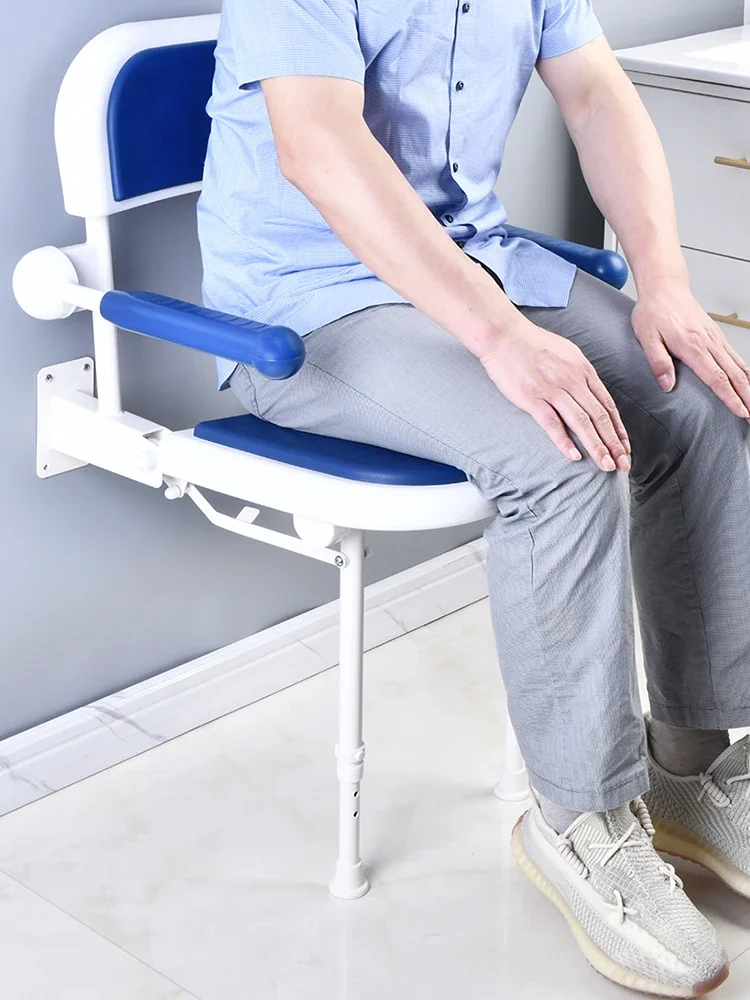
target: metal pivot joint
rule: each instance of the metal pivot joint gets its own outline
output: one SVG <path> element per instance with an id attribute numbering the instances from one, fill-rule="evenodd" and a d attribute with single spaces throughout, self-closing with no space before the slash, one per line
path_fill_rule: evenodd
<path id="1" fill-rule="evenodd" d="M 165 476 L 165 497 L 171 501 L 187 496 L 213 525 L 250 539 L 259 541 L 322 561 L 341 569 L 345 568 L 349 563 L 348 556 L 322 544 L 254 524 L 260 513 L 259 508 L 244 506 L 236 516 L 227 515 L 217 510 L 197 487 L 191 483 Z"/>
<path id="2" fill-rule="evenodd" d="M 350 784 L 358 784 L 362 780 L 364 769 L 364 763 L 366 752 L 366 748 L 364 742 L 352 753 L 347 753 L 341 749 L 337 744 L 336 748 L 337 768 L 337 774 L 339 781 Z"/>

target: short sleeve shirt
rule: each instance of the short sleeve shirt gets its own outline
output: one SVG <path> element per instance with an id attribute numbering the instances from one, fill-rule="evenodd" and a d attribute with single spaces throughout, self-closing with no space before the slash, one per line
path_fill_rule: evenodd
<path id="1" fill-rule="evenodd" d="M 496 189 L 506 140 L 537 61 L 562 55 L 591 41 L 602 32 L 589 0 L 224 0 L 210 113 L 213 121 L 198 218 L 204 269 L 204 299 L 210 307 L 265 322 L 287 325 L 303 335 L 344 315 L 371 305 L 405 300 L 361 263 L 336 235 L 308 199 L 281 174 L 260 80 L 285 76 L 328 76 L 354 81 L 364 87 L 364 117 L 371 131 L 454 242 L 498 274 L 510 299 L 519 305 L 565 306 L 576 268 L 535 244 L 506 234 L 507 215 Z M 220 361 L 220 382 L 224 386 L 234 364 Z"/>

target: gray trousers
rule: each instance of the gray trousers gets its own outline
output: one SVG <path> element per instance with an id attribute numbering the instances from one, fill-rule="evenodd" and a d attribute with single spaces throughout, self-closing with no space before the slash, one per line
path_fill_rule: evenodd
<path id="1" fill-rule="evenodd" d="M 594 365 L 619 407 L 633 446 L 631 473 L 602 473 L 587 456 L 578 464 L 563 457 L 534 420 L 503 397 L 472 353 L 425 315 L 407 304 L 377 305 L 344 317 L 306 336 L 307 364 L 288 382 L 271 382 L 240 366 L 231 386 L 248 410 L 279 425 L 375 444 L 459 467 L 497 507 L 497 516 L 487 529 L 489 589 L 494 631 L 512 718 L 534 787 L 554 802 L 580 811 L 615 808 L 647 790 L 644 729 L 635 672 L 631 583 L 635 584 L 653 716 L 668 723 L 702 728 L 726 728 L 750 725 L 750 477 L 748 423 L 731 414 L 693 372 L 678 362 L 677 387 L 667 395 L 660 390 L 631 328 L 632 300 L 596 279 L 579 272 L 567 308 L 522 308 L 531 321 L 575 342 Z"/>

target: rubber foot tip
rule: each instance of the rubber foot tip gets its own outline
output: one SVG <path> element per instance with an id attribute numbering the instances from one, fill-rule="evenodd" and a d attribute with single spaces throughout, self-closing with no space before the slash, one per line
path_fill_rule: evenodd
<path id="1" fill-rule="evenodd" d="M 363 865 L 361 861 L 355 866 L 337 867 L 335 874 L 329 885 L 330 892 L 335 898 L 350 900 L 362 897 L 369 891 L 370 885 L 364 873 Z"/>
<path id="2" fill-rule="evenodd" d="M 525 769 L 524 771 L 504 774 L 495 786 L 494 791 L 495 796 L 499 799 L 506 802 L 519 802 L 524 800 L 529 796 L 528 781 Z"/>

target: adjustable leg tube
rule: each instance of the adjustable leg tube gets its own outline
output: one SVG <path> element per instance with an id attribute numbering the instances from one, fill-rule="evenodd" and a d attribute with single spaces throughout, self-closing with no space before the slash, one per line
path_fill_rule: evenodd
<path id="1" fill-rule="evenodd" d="M 360 787 L 363 771 L 365 748 L 362 737 L 363 697 L 363 648 L 364 584 L 363 580 L 364 536 L 362 531 L 351 531 L 342 539 L 340 549 L 349 562 L 341 571 L 340 610 L 339 725 L 338 744 L 336 749 L 340 802 L 339 835 L 339 855 L 334 876 L 330 884 L 330 892 L 338 898 L 353 899 L 364 895 L 369 888 L 360 856 Z"/>
<path id="2" fill-rule="evenodd" d="M 495 794 L 500 800 L 513 802 L 525 799 L 529 793 L 527 775 L 524 762 L 510 718 L 508 715 L 506 719 L 505 742 L 505 755 L 503 771 L 500 779 L 495 788 Z"/>

